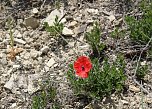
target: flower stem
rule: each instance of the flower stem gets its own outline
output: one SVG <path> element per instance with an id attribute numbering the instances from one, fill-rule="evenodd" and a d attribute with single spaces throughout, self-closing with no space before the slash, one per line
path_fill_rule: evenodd
<path id="1" fill-rule="evenodd" d="M 12 25 L 12 19 L 10 18 L 8 22 L 9 24 L 9 30 L 10 40 L 10 44 L 13 49 L 14 46 L 14 40 L 13 33 L 11 25 Z"/>

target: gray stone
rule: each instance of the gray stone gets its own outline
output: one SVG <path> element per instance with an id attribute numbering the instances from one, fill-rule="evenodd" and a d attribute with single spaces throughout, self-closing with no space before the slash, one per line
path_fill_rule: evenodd
<path id="1" fill-rule="evenodd" d="M 13 65 L 13 68 L 19 68 L 21 66 L 19 65 Z"/>
<path id="2" fill-rule="evenodd" d="M 146 98 L 148 99 L 145 99 L 146 102 L 150 104 L 152 104 L 152 92 L 150 92 L 147 96 Z"/>
<path id="3" fill-rule="evenodd" d="M 17 103 L 14 103 L 9 107 L 13 109 L 16 107 L 17 107 Z"/>
<path id="4" fill-rule="evenodd" d="M 1 43 L 3 39 L 0 37 L 0 41 Z"/>
<path id="5" fill-rule="evenodd" d="M 25 31 L 23 34 L 23 38 L 25 38 L 29 36 L 30 35 L 29 31 Z"/>
<path id="6" fill-rule="evenodd" d="M 42 63 L 43 62 L 43 58 L 41 57 L 39 57 L 37 58 L 38 62 Z"/>
<path id="7" fill-rule="evenodd" d="M 62 18 L 60 22 L 64 24 L 64 22 L 65 24 L 67 20 L 64 18 Z"/>
<path id="8" fill-rule="evenodd" d="M 55 63 L 55 62 L 54 58 L 51 58 L 47 63 L 46 65 L 49 67 L 52 67 Z"/>
<path id="9" fill-rule="evenodd" d="M 22 38 L 22 34 L 19 32 L 16 37 L 18 38 Z"/>
<path id="10" fill-rule="evenodd" d="M 58 63 L 56 63 L 55 62 L 54 67 L 57 67 L 58 65 Z"/>
<path id="11" fill-rule="evenodd" d="M 121 103 L 125 105 L 128 105 L 129 103 L 129 102 L 125 100 L 121 100 Z"/>
<path id="12" fill-rule="evenodd" d="M 115 16 L 114 15 L 110 15 L 108 18 L 110 21 L 111 22 L 115 20 Z"/>
<path id="13" fill-rule="evenodd" d="M 98 14 L 99 13 L 98 9 L 86 9 L 88 13 L 93 14 Z"/>
<path id="14" fill-rule="evenodd" d="M 28 82 L 27 81 L 28 78 L 24 75 L 26 74 L 20 74 L 22 75 L 18 75 L 16 80 L 17 80 L 16 84 L 18 85 L 16 86 L 17 88 L 26 89 L 28 84 L 29 83 L 30 85 L 30 82 Z"/>
<path id="15" fill-rule="evenodd" d="M 7 34 L 5 35 L 6 39 L 9 39 L 11 37 L 9 36 L 11 35 Z"/>
<path id="16" fill-rule="evenodd" d="M 145 66 L 147 62 L 145 61 L 144 61 L 140 63 L 142 64 L 140 65 Z"/>
<path id="17" fill-rule="evenodd" d="M 94 20 L 90 19 L 89 18 L 86 22 L 88 23 L 86 24 L 93 24 Z"/>
<path id="18" fill-rule="evenodd" d="M 33 75 L 28 75 L 28 83 L 31 83 L 29 84 L 28 85 L 28 93 L 31 94 L 32 94 L 40 89 L 40 85 L 39 87 L 38 83 L 36 83 L 36 80 L 37 82 L 40 77 L 40 75 L 38 74 L 31 74 Z"/>
<path id="19" fill-rule="evenodd" d="M 35 50 L 31 50 L 30 54 L 31 58 L 36 59 L 40 54 L 40 52 Z"/>
<path id="20" fill-rule="evenodd" d="M 68 27 L 73 27 L 77 25 L 78 24 L 77 21 L 73 21 L 69 23 Z"/>
<path id="21" fill-rule="evenodd" d="M 28 44 L 25 44 L 24 48 L 29 49 L 32 47 Z"/>
<path id="22" fill-rule="evenodd" d="M 6 82 L 4 86 L 6 88 L 10 90 L 12 90 L 14 87 L 15 83 L 14 82 L 17 77 L 17 76 L 12 74 L 9 80 L 9 81 Z"/>
<path id="23" fill-rule="evenodd" d="M 7 61 L 5 57 L 0 60 L 2 65 L 7 65 Z"/>
<path id="24" fill-rule="evenodd" d="M 82 21 L 81 16 L 79 16 L 75 18 L 73 19 L 79 22 L 81 22 Z"/>
<path id="25" fill-rule="evenodd" d="M 74 46 L 75 44 L 75 42 L 70 42 L 68 43 L 70 46 Z"/>
<path id="26" fill-rule="evenodd" d="M 53 10 L 50 14 L 44 21 L 45 22 L 47 22 L 49 26 L 53 26 L 55 21 L 56 16 L 58 16 L 59 20 L 63 17 L 64 14 L 63 9 L 63 8 L 58 9 L 60 10 L 57 9 Z"/>
<path id="27" fill-rule="evenodd" d="M 6 58 L 6 54 L 4 52 L 6 51 L 2 50 L 1 50 L 0 54 L 0 58 Z"/>
<path id="28" fill-rule="evenodd" d="M 27 43 L 32 43 L 33 42 L 33 38 L 28 37 L 26 38 L 25 39 Z"/>
<path id="29" fill-rule="evenodd" d="M 12 74 L 8 82 L 5 83 L 4 87 L 12 91 L 12 93 L 13 93 L 17 94 L 21 92 L 18 91 L 19 89 L 25 91 L 27 90 L 29 94 L 32 94 L 39 89 L 39 86 L 34 83 L 34 81 L 39 80 L 37 79 L 41 76 L 38 74 L 34 74 L 28 75 L 26 78 L 25 74 L 17 74 L 19 75 Z"/>
<path id="30" fill-rule="evenodd" d="M 67 28 L 68 27 L 64 27 L 62 33 L 63 35 L 68 36 L 72 36 L 74 34 L 72 30 Z"/>
<path id="31" fill-rule="evenodd" d="M 25 23 L 28 28 L 29 25 L 32 29 L 36 29 L 39 25 L 39 23 L 37 19 L 32 17 L 27 18 L 25 19 Z"/>
<path id="32" fill-rule="evenodd" d="M 77 27 L 74 29 L 74 33 L 77 34 L 83 33 L 86 29 L 87 25 L 88 24 L 84 24 L 84 25 Z"/>
<path id="33" fill-rule="evenodd" d="M 32 64 L 31 61 L 27 60 L 26 59 L 23 63 L 23 65 L 27 66 Z"/>
<path id="34" fill-rule="evenodd" d="M 30 57 L 30 53 L 28 52 L 24 54 L 24 59 L 29 59 Z"/>
<path id="35" fill-rule="evenodd" d="M 129 86 L 129 90 L 130 90 L 134 92 L 140 92 L 140 89 L 134 86 L 135 85 L 131 85 Z"/>
<path id="36" fill-rule="evenodd" d="M 32 11 L 33 14 L 37 14 L 39 12 L 37 8 L 33 8 Z"/>
<path id="37" fill-rule="evenodd" d="M 14 38 L 14 41 L 21 44 L 26 44 L 26 42 L 24 40 L 16 38 Z"/>
<path id="38" fill-rule="evenodd" d="M 47 54 L 49 50 L 49 47 L 48 46 L 44 46 L 40 51 L 44 54 Z"/>
<path id="39" fill-rule="evenodd" d="M 51 69 L 47 66 L 44 66 L 45 73 L 46 72 L 47 72 Z"/>

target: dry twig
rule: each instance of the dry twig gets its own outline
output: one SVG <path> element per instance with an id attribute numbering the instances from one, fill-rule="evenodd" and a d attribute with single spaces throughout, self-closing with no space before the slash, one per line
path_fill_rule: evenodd
<path id="1" fill-rule="evenodd" d="M 133 76 L 133 80 L 138 86 L 139 84 L 139 86 L 145 93 L 149 94 L 149 92 L 137 81 L 135 77 L 136 77 L 138 66 L 139 68 L 139 63 L 142 55 L 146 48 L 148 47 L 152 40 L 152 36 L 149 41 L 146 45 L 142 50 L 137 61 L 137 65 Z"/>

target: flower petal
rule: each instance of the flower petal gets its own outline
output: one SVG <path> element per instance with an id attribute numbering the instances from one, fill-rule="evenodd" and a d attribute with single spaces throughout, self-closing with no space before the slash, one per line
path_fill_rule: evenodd
<path id="1" fill-rule="evenodd" d="M 88 76 L 88 72 L 76 72 L 76 75 L 83 78 L 87 78 Z"/>
<path id="2" fill-rule="evenodd" d="M 77 75 L 83 78 L 87 78 L 90 70 L 91 70 L 92 66 L 92 64 L 89 58 L 85 56 L 80 56 L 74 63 L 74 68 L 76 72 L 76 76 Z"/>
<path id="3" fill-rule="evenodd" d="M 85 67 L 85 71 L 88 72 L 91 70 L 92 66 L 92 64 L 91 63 L 87 63 L 83 66 Z"/>
<path id="4" fill-rule="evenodd" d="M 77 71 L 79 71 L 81 67 L 81 63 L 80 63 L 76 61 L 75 63 L 74 61 L 74 69 Z"/>

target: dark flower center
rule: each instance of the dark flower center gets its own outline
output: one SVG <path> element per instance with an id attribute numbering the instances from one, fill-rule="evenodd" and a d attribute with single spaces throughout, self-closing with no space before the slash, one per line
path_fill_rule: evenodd
<path id="1" fill-rule="evenodd" d="M 85 67 L 84 66 L 81 67 L 83 72 L 84 70 L 85 72 Z"/>

